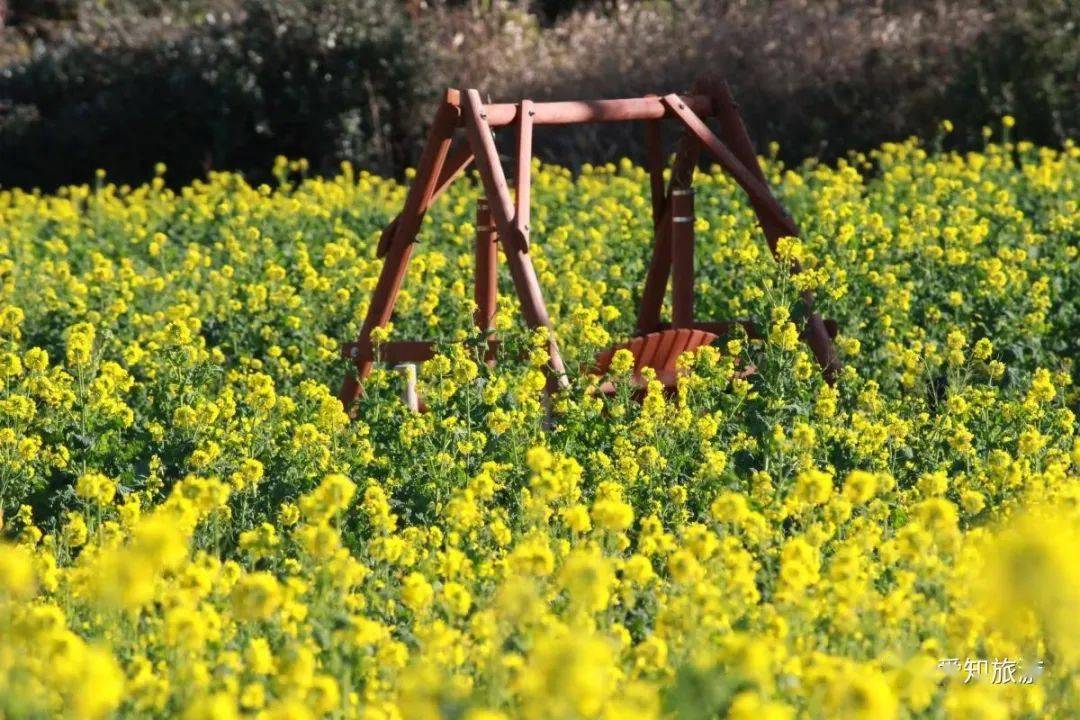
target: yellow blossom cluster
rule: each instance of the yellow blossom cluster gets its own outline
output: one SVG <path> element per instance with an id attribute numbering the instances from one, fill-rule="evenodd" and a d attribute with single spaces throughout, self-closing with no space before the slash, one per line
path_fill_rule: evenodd
<path id="1" fill-rule="evenodd" d="M 357 332 L 378 275 L 377 238 L 404 198 L 405 186 L 344 166 L 335 178 L 295 179 L 282 161 L 274 188 L 220 173 L 181 189 L 96 183 L 53 193 L 0 190 L 0 717 L 453 720 L 680 718 L 1042 718 L 1080 715 L 1080 442 L 1076 425 L 1080 316 L 1080 150 L 1001 142 L 968 154 L 932 152 L 911 141 L 792 169 L 766 158 L 767 177 L 804 228 L 801 239 L 783 238 L 774 263 L 738 188 L 716 168 L 697 172 L 698 316 L 747 319 L 756 325 L 680 359 L 678 391 L 668 393 L 649 371 L 636 386 L 631 354 L 617 352 L 604 378 L 588 373 L 597 350 L 631 334 L 652 239 L 648 173 L 628 161 L 571 171 L 535 163 L 532 256 L 568 368 L 569 387 L 545 400 L 548 333 L 521 329 L 509 274 L 500 269 L 499 364 L 486 363 L 487 342 L 472 324 L 475 178 L 454 185 L 428 212 L 393 323 L 376 340 L 434 338 L 441 352 L 418 373 L 426 413 L 411 413 L 400 400 L 403 378 L 394 368 L 377 367 L 351 421 L 334 395 L 346 366 L 337 347 Z M 802 338 L 804 290 L 838 326 L 842 372 L 826 384 Z"/>

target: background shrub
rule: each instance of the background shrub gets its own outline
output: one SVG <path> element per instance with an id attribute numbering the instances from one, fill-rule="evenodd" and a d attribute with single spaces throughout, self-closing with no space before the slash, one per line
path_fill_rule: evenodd
<path id="1" fill-rule="evenodd" d="M 1080 43 L 1076 40 L 1080 32 L 1080 4 L 1067 0 L 1047 0 L 1043 2 L 1018 3 L 1007 0 L 994 0 L 990 3 L 996 19 L 988 32 L 982 33 L 963 55 L 963 60 L 950 89 L 952 116 L 971 131 L 1006 113 L 1016 115 L 1018 135 L 1056 143 L 1080 136 Z"/>
<path id="2" fill-rule="evenodd" d="M 1055 146 L 1080 132 L 1080 4 L 1065 0 L 1031 1 L 825 0 L 690 0 L 683 2 L 511 2 L 495 0 L 390 3 L 340 0 L 116 0 L 55 4 L 41 0 L 14 1 L 0 45 L 0 185 L 51 187 L 88 180 L 102 166 L 118 181 L 144 181 L 158 160 L 169 164 L 169 181 L 180 184 L 214 169 L 240 170 L 253 180 L 265 179 L 276 155 L 305 156 L 320 173 L 347 159 L 380 173 L 398 174 L 417 157 L 420 139 L 441 86 L 476 87 L 494 99 L 622 96 L 688 86 L 702 72 L 728 76 L 758 145 L 777 140 L 781 157 L 792 162 L 811 156 L 827 160 L 890 140 L 933 135 L 946 117 L 957 127 L 945 144 L 960 148 L 981 146 L 981 128 L 1008 113 L 1018 118 L 1016 135 Z M 573 166 L 627 155 L 641 160 L 637 127 L 605 125 L 537 133 L 537 152 L 543 159 Z"/>
<path id="3" fill-rule="evenodd" d="M 173 179 L 187 179 L 217 168 L 238 168 L 257 178 L 268 174 L 274 155 L 307 156 L 318 170 L 330 170 L 339 160 L 348 159 L 386 173 L 404 163 L 403 149 L 413 143 L 414 112 L 431 93 L 424 80 L 427 63 L 404 13 L 395 5 L 372 0 L 359 2 L 252 0 L 243 4 L 240 16 L 208 14 L 189 27 L 144 36 L 142 30 L 103 46 L 80 36 L 7 69 L 0 80 L 0 95 L 8 109 L 0 133 L 0 152 L 5 158 L 0 180 L 5 185 L 51 186 L 89 178 L 96 168 L 108 168 L 112 178 L 127 182 L 146 177 L 158 160 L 168 163 Z"/>

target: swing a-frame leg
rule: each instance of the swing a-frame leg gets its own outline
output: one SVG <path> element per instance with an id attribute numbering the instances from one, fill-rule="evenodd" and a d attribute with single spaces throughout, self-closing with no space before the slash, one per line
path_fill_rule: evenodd
<path id="1" fill-rule="evenodd" d="M 482 333 L 492 333 L 497 296 L 497 258 L 495 244 L 500 239 L 526 324 L 532 329 L 547 328 L 550 360 L 549 390 L 567 386 L 566 373 L 531 258 L 528 254 L 532 113 L 529 102 L 522 103 L 518 128 L 517 199 L 512 204 L 504 172 L 500 164 L 484 106 L 476 90 L 468 90 L 463 99 L 456 91 L 449 91 L 436 114 L 402 212 L 387 226 L 380 238 L 377 254 L 384 263 L 357 341 L 343 345 L 342 353 L 356 364 L 355 373 L 347 373 L 338 397 L 347 409 L 358 398 L 376 360 L 394 363 L 417 363 L 434 356 L 434 344 L 423 341 L 395 341 L 375 347 L 371 339 L 373 330 L 389 323 L 423 217 L 435 199 L 474 160 L 486 194 L 477 212 L 476 276 L 474 297 L 477 307 L 474 320 Z M 450 153 L 454 129 L 460 124 L 464 126 L 467 142 Z M 492 338 L 486 360 L 493 363 L 495 342 Z"/>
<path id="2" fill-rule="evenodd" d="M 511 202 L 510 194 L 479 93 L 474 89 L 469 89 L 463 99 L 462 116 L 468 138 L 476 159 L 476 164 L 512 279 L 526 323 L 531 329 L 547 328 L 549 332 L 550 377 L 549 387 L 564 387 L 567 383 L 565 368 L 555 339 L 538 280 L 529 255 L 529 234 L 527 222 L 519 222 Z M 528 183 L 518 178 L 520 199 L 519 206 L 528 204 Z M 531 139 L 531 122 L 521 134 Z"/>
<path id="3" fill-rule="evenodd" d="M 371 342 L 371 333 L 375 328 L 385 326 L 390 320 L 411 256 L 415 239 L 424 215 L 432 200 L 451 144 L 453 130 L 457 122 L 457 108 L 452 105 L 448 94 L 438 108 L 422 152 L 414 181 L 409 190 L 404 209 L 388 230 L 390 234 L 384 254 L 384 263 L 365 318 L 356 342 L 345 346 L 342 352 L 356 364 L 356 371 L 346 375 L 339 396 L 344 406 L 349 407 L 361 392 L 363 382 L 370 374 L 375 357 Z"/>
<path id="4" fill-rule="evenodd" d="M 732 97 L 726 83 L 705 81 L 699 86 L 710 98 L 713 109 L 721 119 L 726 137 L 736 150 L 729 149 L 677 94 L 665 96 L 663 101 L 678 117 L 686 127 L 716 159 L 723 169 L 729 173 L 747 194 L 761 225 L 771 252 L 777 260 L 777 240 L 783 236 L 799 237 L 800 233 L 798 227 L 770 191 Z M 802 297 L 807 313 L 807 325 L 804 336 L 828 381 L 833 382 L 839 367 L 832 339 L 836 334 L 834 322 L 831 328 L 814 309 L 814 297 L 811 291 L 803 291 Z M 790 271 L 797 274 L 801 268 L 794 262 Z"/>

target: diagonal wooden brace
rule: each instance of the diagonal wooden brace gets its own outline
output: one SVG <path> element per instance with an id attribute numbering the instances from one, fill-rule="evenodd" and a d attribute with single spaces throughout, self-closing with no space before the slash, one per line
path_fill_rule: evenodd
<path id="1" fill-rule="evenodd" d="M 527 247 L 529 243 L 530 231 L 531 197 L 531 169 L 534 108 L 532 100 L 522 100 L 520 107 L 518 122 L 518 136 L 515 178 L 515 226 L 525 241 Z"/>
<path id="2" fill-rule="evenodd" d="M 423 218 L 423 211 L 429 204 L 448 151 L 459 111 L 454 105 L 444 100 L 437 111 L 418 166 L 416 175 L 408 193 L 405 207 L 388 248 L 375 289 L 357 340 L 360 345 L 370 344 L 372 330 L 384 326 L 390 321 L 412 252 L 414 239 Z M 356 376 L 347 373 L 338 397 L 347 409 L 362 391 L 362 383 L 372 371 L 372 360 L 356 359 Z"/>
<path id="3" fill-rule="evenodd" d="M 434 189 L 424 207 L 421 208 L 421 222 L 425 213 L 430 209 L 434 202 L 447 188 L 467 167 L 473 160 L 473 154 L 467 141 L 452 148 L 445 160 Z M 382 258 L 386 255 L 397 231 L 403 213 L 399 213 L 386 227 L 381 234 L 377 251 L 377 257 Z"/>
<path id="4" fill-rule="evenodd" d="M 695 90 L 709 97 L 711 106 L 720 123 L 724 139 L 730 146 L 729 152 L 743 169 L 751 175 L 757 186 L 753 192 L 746 184 L 739 182 L 747 193 L 773 256 L 777 259 L 777 241 L 782 236 L 799 236 L 798 228 L 775 199 L 768 187 L 765 176 L 727 83 L 713 80 L 698 80 Z M 835 322 L 824 320 L 814 309 L 814 294 L 808 290 L 801 293 L 807 316 L 804 338 L 823 370 L 826 380 L 832 384 L 840 367 L 833 341 L 836 331 Z M 684 122 L 694 123 L 692 110 L 678 107 L 677 96 L 666 96 L 665 101 Z M 706 144 L 714 154 L 727 148 L 713 135 L 717 148 Z M 697 118 L 698 129 L 711 134 L 705 123 Z M 791 272 L 798 273 L 801 269 L 797 261 L 792 263 Z M 738 180 L 737 172 L 729 170 Z"/>
<path id="5" fill-rule="evenodd" d="M 519 232 L 514 224 L 514 211 L 509 189 L 490 127 L 487 122 L 483 104 L 477 91 L 469 89 L 463 99 L 461 108 L 467 136 L 476 159 L 476 167 L 487 195 L 491 212 L 499 232 L 500 240 L 504 247 L 511 245 L 518 247 L 523 253 L 528 251 L 528 240 Z"/>
<path id="6" fill-rule="evenodd" d="M 701 90 L 710 97 L 715 115 L 720 125 L 720 137 L 743 164 L 767 188 L 767 182 L 750 137 L 738 112 L 738 108 L 726 82 L 706 79 L 698 82 Z M 762 206 L 750 199 L 774 259 L 777 255 L 777 240 L 788 233 Z M 799 272 L 797 260 L 793 265 L 793 272 Z"/>
<path id="7" fill-rule="evenodd" d="M 357 338 L 356 345 L 367 348 L 371 342 L 371 333 L 374 328 L 384 326 L 390 321 L 400 288 L 405 275 L 414 245 L 410 243 L 392 245 L 390 251 L 386 257 L 363 324 Z M 353 356 L 356 367 L 355 377 L 352 373 L 347 373 L 338 397 L 347 410 L 362 392 L 362 383 L 370 374 L 373 364 L 373 359 Z"/>
<path id="8" fill-rule="evenodd" d="M 483 103 L 476 89 L 469 89 L 462 100 L 462 118 L 476 158 L 477 167 L 487 196 L 489 208 L 496 224 L 500 240 L 526 323 L 531 328 L 547 327 L 551 331 L 552 325 L 528 251 L 526 240 L 518 231 L 514 223 L 514 213 L 506 180 L 485 115 Z M 569 386 L 565 368 L 553 332 L 549 333 L 549 351 L 551 370 L 549 386 L 553 388 Z"/>
<path id="9" fill-rule="evenodd" d="M 768 189 L 766 185 L 757 178 L 684 102 L 676 93 L 664 96 L 663 101 L 684 124 L 689 131 L 711 152 L 723 169 L 729 173 L 747 194 L 755 207 L 760 206 L 762 211 L 770 215 L 788 236 L 798 236 L 800 231 Z"/>
<path id="10" fill-rule="evenodd" d="M 405 205 L 396 225 L 391 243 L 410 243 L 414 240 L 426 211 L 432 201 L 451 143 L 453 131 L 459 110 L 449 103 L 444 101 L 437 112 L 419 161 L 414 179 L 407 194 Z"/>

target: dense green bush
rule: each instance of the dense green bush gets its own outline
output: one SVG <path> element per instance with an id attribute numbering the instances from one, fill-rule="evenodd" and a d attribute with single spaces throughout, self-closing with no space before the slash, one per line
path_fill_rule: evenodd
<path id="1" fill-rule="evenodd" d="M 50 187 L 90 177 L 96 168 L 108 168 L 112 178 L 130 182 L 147 176 L 157 161 L 168 163 L 172 179 L 185 180 L 215 168 L 239 169 L 255 177 L 267 173 L 276 154 L 308 156 L 317 170 L 327 170 L 344 158 L 387 172 L 405 162 L 404 152 L 413 144 L 414 110 L 426 96 L 424 55 L 404 14 L 393 4 L 379 2 L 247 0 L 238 19 L 209 16 L 176 38 L 159 42 L 137 37 L 103 47 L 92 41 L 64 45 L 4 71 L 0 81 L 0 100 L 8 109 L 0 131 L 0 184 Z"/>
<path id="2" fill-rule="evenodd" d="M 685 86 L 704 71 L 729 76 L 752 134 L 762 148 L 775 139 L 783 160 L 828 159 L 911 135 L 931 136 L 946 117 L 956 126 L 947 147 L 980 147 L 982 127 L 1009 113 L 1017 118 L 1016 136 L 1054 147 L 1080 135 L 1080 2 L 971 0 L 946 5 L 914 0 L 886 2 L 767 0 L 736 4 L 707 0 L 674 4 L 469 2 L 387 3 L 370 0 L 183 0 L 77 0 L 74 21 L 53 20 L 55 28 L 23 41 L 23 60 L 0 71 L 0 185 L 50 187 L 88 180 L 100 166 L 118 181 L 145 181 L 158 160 L 169 165 L 169 181 L 180 184 L 214 169 L 239 170 L 255 181 L 265 178 L 276 155 L 308 158 L 317 173 L 332 170 L 344 159 L 379 172 L 396 175 L 414 158 L 440 86 L 475 86 L 497 98 L 557 98 L 630 95 Z M 635 127 L 603 125 L 537 134 L 537 155 L 573 167 L 628 155 L 641 160 L 640 131 Z M 16 3 L 16 18 L 47 18 L 51 5 L 45 1 Z M 21 30 L 0 30 L 0 59 L 5 44 Z"/>
<path id="3" fill-rule="evenodd" d="M 1008 0 L 990 0 L 996 19 L 990 32 L 984 33 L 965 56 L 963 65 L 952 86 L 950 95 L 952 114 L 961 126 L 977 132 L 980 125 L 992 122 L 995 118 L 1008 113 L 1017 116 L 1017 135 L 1055 144 L 1080 136 L 1080 44 L 1076 41 L 1080 32 L 1080 4 L 1072 0 L 1043 0 L 1039 2 L 1019 3 Z"/>

